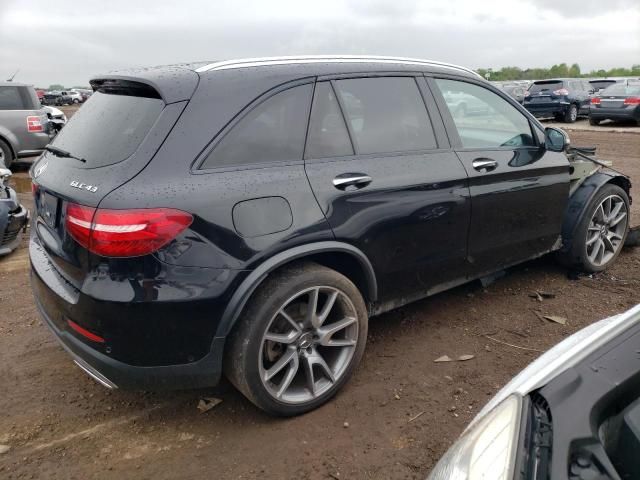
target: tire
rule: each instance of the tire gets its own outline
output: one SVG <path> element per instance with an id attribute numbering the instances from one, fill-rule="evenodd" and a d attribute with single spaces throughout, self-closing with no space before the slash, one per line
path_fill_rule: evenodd
<path id="1" fill-rule="evenodd" d="M 12 150 L 6 142 L 0 139 L 0 168 L 10 168 L 13 163 L 14 159 Z"/>
<path id="2" fill-rule="evenodd" d="M 78 104 L 80 103 L 79 100 L 75 99 L 72 100 L 73 104 Z"/>
<path id="3" fill-rule="evenodd" d="M 590 116 L 589 119 L 589 124 L 593 126 L 598 126 L 600 124 L 600 120 L 598 120 Z"/>
<path id="4" fill-rule="evenodd" d="M 573 123 L 577 120 L 578 114 L 578 109 L 576 105 L 575 104 L 571 104 L 564 114 L 564 118 L 563 119 L 565 123 Z"/>
<path id="5" fill-rule="evenodd" d="M 368 326 L 367 310 L 363 298 L 356 286 L 347 278 L 338 272 L 313 263 L 301 263 L 270 275 L 251 297 L 229 339 L 229 344 L 224 361 L 225 374 L 232 384 L 259 408 L 275 416 L 294 416 L 315 409 L 333 397 L 348 380 L 360 362 L 365 349 Z M 317 290 L 315 323 L 321 327 L 315 330 L 306 313 Z M 335 292 L 335 299 L 323 322 L 321 318 L 329 299 Z M 338 329 L 328 333 L 331 327 Z M 272 341 L 267 336 L 277 339 Z"/>
<path id="6" fill-rule="evenodd" d="M 630 204 L 628 195 L 622 188 L 613 184 L 606 184 L 598 191 L 585 210 L 582 218 L 576 228 L 575 234 L 569 251 L 560 255 L 561 262 L 569 267 L 590 273 L 602 271 L 609 267 L 616 259 L 623 247 L 629 230 L 629 224 Z M 621 203 L 620 210 L 615 216 L 607 214 L 606 202 L 611 198 L 614 206 Z M 602 204 L 604 217 L 598 213 Z M 618 220 L 615 225 L 611 225 L 623 214 L 623 218 Z M 617 207 L 612 206 L 609 211 L 613 210 Z M 605 235 L 609 240 L 604 240 Z M 593 249 L 598 248 L 598 253 Z"/>

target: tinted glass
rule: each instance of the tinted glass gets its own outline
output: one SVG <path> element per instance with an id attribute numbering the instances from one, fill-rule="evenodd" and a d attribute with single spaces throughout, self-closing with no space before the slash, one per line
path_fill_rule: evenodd
<path id="1" fill-rule="evenodd" d="M 101 93 L 97 92 L 79 109 L 55 138 L 53 145 L 87 161 L 83 166 L 87 168 L 99 167 L 120 162 L 132 155 L 148 133 L 162 111 L 164 104 L 161 99 Z"/>
<path id="2" fill-rule="evenodd" d="M 560 81 L 545 81 L 543 82 L 536 82 L 532 84 L 529 88 L 529 92 L 532 94 L 541 92 L 544 93 L 550 93 L 556 90 L 563 88 L 563 83 Z"/>
<path id="3" fill-rule="evenodd" d="M 591 87 L 592 88 L 596 90 L 603 89 L 612 85 L 616 84 L 616 82 L 614 81 L 590 81 Z"/>
<path id="4" fill-rule="evenodd" d="M 206 159 L 201 168 L 208 168 L 279 161 L 302 160 L 312 85 L 308 84 L 289 89 L 272 96 L 252 110 L 227 133 Z"/>
<path id="5" fill-rule="evenodd" d="M 403 151 L 411 151 L 436 148 L 434 133 L 422 98 L 414 79 L 410 77 L 386 77 L 384 78 L 367 78 L 339 80 L 336 84 L 359 153 L 364 154 Z"/>
<path id="6" fill-rule="evenodd" d="M 609 87 L 601 91 L 601 96 L 640 96 L 640 85 L 631 85 L 617 84 Z"/>
<path id="7" fill-rule="evenodd" d="M 312 108 L 306 148 L 306 158 L 318 158 L 350 155 L 354 153 L 345 123 L 332 87 L 329 82 L 316 83 L 315 93 Z"/>
<path id="8" fill-rule="evenodd" d="M 23 98 L 20 94 L 19 87 L 13 86 L 2 86 L 0 89 L 0 110 L 20 110 L 25 109 Z"/>
<path id="9" fill-rule="evenodd" d="M 436 82 L 441 91 L 453 119 L 464 148 L 514 147 L 535 145 L 530 125 L 527 118 L 511 104 L 495 93 L 480 86 L 464 82 L 449 80 L 437 79 Z"/>

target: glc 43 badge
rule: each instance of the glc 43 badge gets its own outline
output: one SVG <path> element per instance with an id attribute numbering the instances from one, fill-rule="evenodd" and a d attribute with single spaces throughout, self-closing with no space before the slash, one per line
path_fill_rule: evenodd
<path id="1" fill-rule="evenodd" d="M 90 192 L 94 193 L 97 191 L 98 187 L 83 183 L 76 181 L 72 181 L 69 186 L 76 188 L 86 190 Z"/>

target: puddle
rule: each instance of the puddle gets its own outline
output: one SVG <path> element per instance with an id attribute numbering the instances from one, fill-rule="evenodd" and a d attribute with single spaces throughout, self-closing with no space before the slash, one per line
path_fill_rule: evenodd
<path id="1" fill-rule="evenodd" d="M 21 193 L 26 193 L 31 191 L 31 179 L 27 176 L 28 177 L 18 176 L 13 176 L 9 181 L 9 186 L 16 190 L 16 192 Z"/>

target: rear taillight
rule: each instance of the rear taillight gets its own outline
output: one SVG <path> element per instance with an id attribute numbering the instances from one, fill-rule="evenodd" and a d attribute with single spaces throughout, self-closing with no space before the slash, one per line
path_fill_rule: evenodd
<path id="1" fill-rule="evenodd" d="M 94 342 L 99 343 L 105 343 L 105 339 L 102 337 L 97 335 L 82 327 L 74 321 L 67 319 L 68 325 L 75 331 L 84 337 Z"/>
<path id="2" fill-rule="evenodd" d="M 569 91 L 566 89 L 563 88 L 553 91 L 553 94 L 557 96 L 564 96 L 569 95 Z"/>
<path id="3" fill-rule="evenodd" d="M 624 100 L 624 104 L 627 105 L 640 105 L 640 97 L 629 97 Z"/>
<path id="4" fill-rule="evenodd" d="M 66 228 L 70 235 L 81 245 L 97 255 L 108 257 L 129 257 L 146 255 L 156 251 L 171 241 L 192 223 L 193 217 L 189 214 L 179 210 L 166 208 L 122 210 L 96 209 L 75 204 L 69 204 L 66 213 Z"/>
<path id="5" fill-rule="evenodd" d="M 42 132 L 44 131 L 44 127 L 42 123 L 42 118 L 38 116 L 27 116 L 26 120 L 27 122 L 27 128 L 28 132 L 33 133 Z"/>
<path id="6" fill-rule="evenodd" d="M 595 97 L 591 99 L 591 104 L 594 105 L 599 105 L 601 102 L 599 97 Z"/>
<path id="7" fill-rule="evenodd" d="M 35 197 L 37 194 L 39 186 L 34 182 L 31 183 L 31 187 L 32 195 Z"/>

